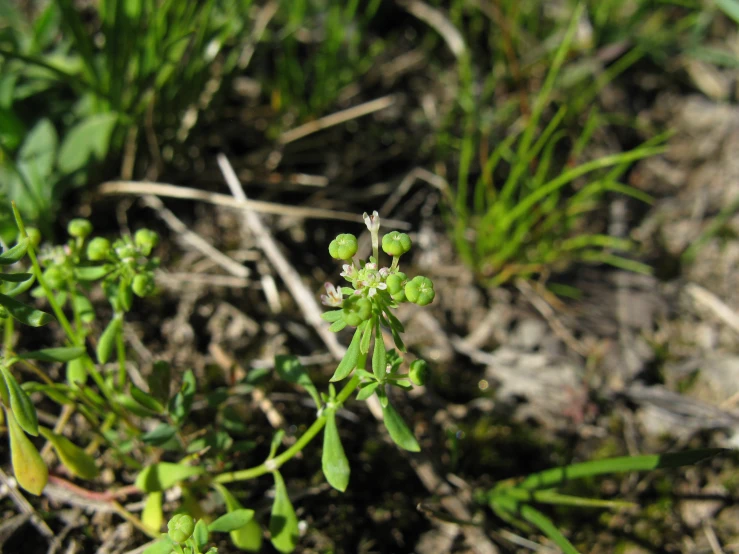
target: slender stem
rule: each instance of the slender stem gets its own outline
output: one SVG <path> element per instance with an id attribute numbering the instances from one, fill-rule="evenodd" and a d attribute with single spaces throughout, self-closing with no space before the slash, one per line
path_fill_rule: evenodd
<path id="1" fill-rule="evenodd" d="M 74 332 L 68 320 L 44 278 L 33 247 L 29 240 L 27 252 L 31 260 L 34 272 L 37 280 L 42 287 L 47 298 L 58 320 L 70 341 L 76 346 L 82 346 L 80 339 Z M 28 235 L 15 202 L 13 200 L 12 207 L 17 224 L 22 238 L 28 239 Z"/>
<path id="2" fill-rule="evenodd" d="M 8 357 L 12 351 L 13 347 L 13 334 L 14 328 L 13 321 L 11 317 L 6 317 L 4 327 L 4 348 L 6 357 Z"/>
<path id="3" fill-rule="evenodd" d="M 268 473 L 277 469 L 292 458 L 304 448 L 322 429 L 325 426 L 327 418 L 325 413 L 320 416 L 292 446 L 276 457 L 255 467 L 237 471 L 219 474 L 212 481 L 216 483 L 225 483 L 248 480 Z M 355 373 L 336 398 L 336 406 L 342 405 L 356 389 L 360 382 L 360 377 Z M 358 367 L 364 367 L 366 360 L 366 354 L 359 359 Z"/>
<path id="4" fill-rule="evenodd" d="M 118 379 L 118 387 L 121 391 L 125 388 L 126 380 L 126 353 L 123 334 L 123 327 L 121 326 L 116 336 L 117 357 L 119 366 Z"/>

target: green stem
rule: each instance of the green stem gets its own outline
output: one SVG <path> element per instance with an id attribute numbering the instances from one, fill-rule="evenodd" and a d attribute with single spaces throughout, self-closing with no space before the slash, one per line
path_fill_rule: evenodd
<path id="1" fill-rule="evenodd" d="M 126 368 L 125 364 L 126 360 L 126 353 L 123 334 L 123 329 L 122 326 L 116 336 L 117 357 L 119 366 L 118 379 L 118 387 L 121 391 L 125 388 L 126 380 Z"/>
<path id="2" fill-rule="evenodd" d="M 237 471 L 220 474 L 212 480 L 216 483 L 225 483 L 248 480 L 271 472 L 277 469 L 296 455 L 322 430 L 326 423 L 327 417 L 324 412 L 292 446 L 276 457 L 255 467 Z M 355 373 L 336 398 L 337 407 L 343 404 L 356 389 L 360 382 L 360 377 Z M 359 359 L 358 367 L 364 367 L 366 360 L 366 354 Z"/>
<path id="3" fill-rule="evenodd" d="M 14 328 L 13 321 L 11 317 L 7 317 L 5 320 L 4 329 L 4 345 L 5 357 L 9 356 L 13 349 L 13 334 Z"/>
<path id="4" fill-rule="evenodd" d="M 47 298 L 58 320 L 70 341 L 76 346 L 83 346 L 79 338 L 74 332 L 69 321 L 60 306 L 44 278 L 33 247 L 29 240 L 27 252 L 31 260 L 34 272 L 37 280 L 42 287 Z M 12 208 L 19 231 L 22 238 L 28 239 L 28 235 L 17 207 L 13 200 Z"/>

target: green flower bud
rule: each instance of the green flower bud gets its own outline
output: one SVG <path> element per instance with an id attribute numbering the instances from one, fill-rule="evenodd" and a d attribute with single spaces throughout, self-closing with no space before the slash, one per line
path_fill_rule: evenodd
<path id="1" fill-rule="evenodd" d="M 372 306 L 371 301 L 362 296 L 354 295 L 346 299 L 343 304 L 343 318 L 349 326 L 357 326 L 371 317 L 372 313 Z"/>
<path id="2" fill-rule="evenodd" d="M 138 296 L 142 298 L 152 295 L 155 290 L 155 281 L 152 272 L 144 272 L 146 273 L 137 274 L 134 278 L 132 284 L 132 291 Z"/>
<path id="3" fill-rule="evenodd" d="M 110 241 L 102 237 L 96 237 L 89 242 L 87 248 L 87 257 L 92 261 L 101 261 L 106 259 L 110 253 L 111 247 Z"/>
<path id="4" fill-rule="evenodd" d="M 135 247 L 129 244 L 117 242 L 117 246 L 115 248 L 115 252 L 118 257 L 122 260 L 127 259 L 134 259 L 137 257 L 137 253 Z"/>
<path id="5" fill-rule="evenodd" d="M 38 247 L 41 241 L 42 237 L 40 231 L 36 228 L 30 227 L 26 229 L 30 244 L 34 247 Z"/>
<path id="6" fill-rule="evenodd" d="M 168 523 L 168 535 L 171 540 L 178 544 L 183 543 L 192 536 L 195 526 L 195 522 L 193 518 L 186 514 L 177 514 L 172 517 Z"/>
<path id="7" fill-rule="evenodd" d="M 418 386 L 422 386 L 426 384 L 430 375 L 430 369 L 425 360 L 417 359 L 410 364 L 409 377 L 412 383 Z"/>
<path id="8" fill-rule="evenodd" d="M 80 218 L 77 218 L 70 221 L 67 228 L 67 231 L 70 236 L 77 238 L 86 238 L 93 231 L 93 227 L 89 220 Z"/>
<path id="9" fill-rule="evenodd" d="M 50 287 L 55 289 L 59 289 L 63 287 L 65 282 L 65 278 L 64 273 L 61 268 L 56 266 L 52 266 L 44 271 L 43 276 L 44 279 Z"/>
<path id="10" fill-rule="evenodd" d="M 411 249 L 412 243 L 411 239 L 407 234 L 396 231 L 394 231 L 383 236 L 382 243 L 382 248 L 385 253 L 391 256 L 398 257 L 406 253 Z"/>
<path id="11" fill-rule="evenodd" d="M 350 260 L 356 253 L 358 248 L 356 236 L 349 234 L 340 234 L 329 244 L 329 253 L 333 258 L 341 260 Z"/>
<path id="12" fill-rule="evenodd" d="M 401 272 L 397 272 L 390 275 L 386 278 L 387 289 L 390 294 L 394 295 L 399 292 L 403 291 L 404 286 L 407 279 L 407 275 Z"/>
<path id="13" fill-rule="evenodd" d="M 421 276 L 416 276 L 406 284 L 404 289 L 407 300 L 420 306 L 425 306 L 431 303 L 435 297 L 435 292 L 433 287 L 433 283 L 429 278 Z"/>
<path id="14" fill-rule="evenodd" d="M 149 229 L 139 229 L 135 234 L 134 239 L 135 244 L 144 256 L 149 256 L 154 247 L 158 244 L 159 238 L 157 233 Z"/>

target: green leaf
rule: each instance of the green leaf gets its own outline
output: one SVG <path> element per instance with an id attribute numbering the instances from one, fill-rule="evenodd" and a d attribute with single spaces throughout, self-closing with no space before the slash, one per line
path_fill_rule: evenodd
<path id="1" fill-rule="evenodd" d="M 53 317 L 49 314 L 26 305 L 6 295 L 0 294 L 0 305 L 6 308 L 12 317 L 24 324 L 34 327 L 39 327 L 45 325 L 53 320 Z"/>
<path id="2" fill-rule="evenodd" d="M 118 335 L 122 328 L 122 319 L 116 314 L 107 326 L 101 336 L 97 346 L 96 353 L 99 363 L 103 364 L 107 362 L 112 352 Z"/>
<path id="3" fill-rule="evenodd" d="M 556 544 L 561 549 L 564 554 L 580 554 L 577 550 L 571 543 L 559 530 L 549 518 L 531 506 L 525 504 L 520 506 L 519 510 L 520 514 L 523 518 L 536 526 Z"/>
<path id="4" fill-rule="evenodd" d="M 152 544 L 144 550 L 143 554 L 170 554 L 173 550 L 173 543 L 169 538 L 165 536 L 165 538 Z"/>
<path id="5" fill-rule="evenodd" d="M 31 130 L 27 136 L 18 154 L 19 166 L 23 166 L 24 172 L 28 173 L 27 177 L 44 180 L 48 178 L 52 171 L 56 154 L 58 139 L 56 131 L 52 123 L 47 119 L 41 119 Z"/>
<path id="6" fill-rule="evenodd" d="M 720 8 L 726 15 L 732 19 L 737 23 L 739 23 L 739 2 L 736 0 L 715 0 L 716 6 Z"/>
<path id="7" fill-rule="evenodd" d="M 316 406 L 320 408 L 321 404 L 320 397 L 316 388 L 312 382 L 307 372 L 296 356 L 280 355 L 275 356 L 275 367 L 281 378 L 288 382 L 297 384 L 301 386 L 308 392 L 315 402 Z"/>
<path id="8" fill-rule="evenodd" d="M 80 358 L 87 350 L 83 347 L 58 347 L 54 348 L 49 348 L 28 352 L 18 355 L 18 358 L 23 359 L 30 359 L 48 362 L 68 362 Z"/>
<path id="9" fill-rule="evenodd" d="M 284 481 L 280 473 L 276 470 L 273 474 L 275 481 L 275 496 L 272 508 L 269 526 L 271 537 L 271 542 L 275 549 L 282 553 L 289 553 L 293 552 L 297 544 L 299 536 L 298 520 L 293 507 L 290 501 Z"/>
<path id="10" fill-rule="evenodd" d="M 706 448 L 659 455 L 627 456 L 585 462 L 548 470 L 530 475 L 516 486 L 518 488 L 529 490 L 551 488 L 576 479 L 598 475 L 637 471 L 645 471 L 663 468 L 673 468 L 694 464 L 729 450 L 718 448 Z"/>
<path id="11" fill-rule="evenodd" d="M 148 409 L 158 413 L 164 413 L 164 406 L 160 403 L 151 395 L 140 389 L 134 385 L 130 385 L 130 394 L 137 402 Z"/>
<path id="12" fill-rule="evenodd" d="M 362 401 L 366 400 L 373 395 L 376 389 L 380 386 L 380 382 L 372 382 L 361 388 L 357 394 L 356 399 Z"/>
<path id="13" fill-rule="evenodd" d="M 102 266 L 98 266 L 78 267 L 74 269 L 74 276 L 79 281 L 94 281 L 102 278 L 112 271 L 113 266 L 109 265 L 104 265 Z"/>
<path id="14" fill-rule="evenodd" d="M 169 400 L 171 376 L 171 370 L 169 364 L 164 361 L 158 361 L 153 364 L 152 371 L 148 378 L 148 383 L 150 392 L 153 397 L 162 404 L 167 404 Z"/>
<path id="15" fill-rule="evenodd" d="M 413 434 L 400 415 L 389 402 L 383 408 L 383 415 L 384 423 L 392 439 L 397 445 L 406 450 L 413 452 L 420 452 L 420 447 Z"/>
<path id="16" fill-rule="evenodd" d="M 19 241 L 15 246 L 0 254 L 0 265 L 10 265 L 15 263 L 22 259 L 26 253 L 28 248 L 29 240 L 25 238 Z"/>
<path id="17" fill-rule="evenodd" d="M 0 273 L 0 281 L 16 283 L 24 283 L 29 280 L 33 278 L 33 275 L 29 273 Z"/>
<path id="18" fill-rule="evenodd" d="M 245 526 L 230 533 L 230 537 L 234 545 L 239 549 L 251 552 L 260 552 L 262 544 L 262 531 L 260 525 L 253 517 Z M 215 484 L 213 485 L 223 498 L 229 512 L 242 509 L 241 505 L 229 491 L 222 484 Z"/>
<path id="19" fill-rule="evenodd" d="M 209 536 L 208 526 L 203 519 L 199 519 L 196 524 L 192 537 L 199 549 L 201 550 L 207 545 Z"/>
<path id="20" fill-rule="evenodd" d="M 338 332 L 344 329 L 347 325 L 346 321 L 342 319 L 339 319 L 331 324 L 329 328 L 329 331 L 334 332 Z"/>
<path id="21" fill-rule="evenodd" d="M 194 374 L 191 370 L 187 370 L 184 375 L 182 384 L 180 390 L 171 400 L 169 404 L 169 412 L 177 424 L 181 424 L 187 417 L 190 411 L 196 390 L 196 382 Z"/>
<path id="22" fill-rule="evenodd" d="M 370 341 L 374 330 L 376 317 L 372 317 L 369 321 L 365 322 L 364 331 L 361 338 L 360 347 L 360 354 L 367 354 L 369 350 Z"/>
<path id="23" fill-rule="evenodd" d="M 141 436 L 141 440 L 145 443 L 155 446 L 162 446 L 176 436 L 177 428 L 165 423 L 160 423 L 157 427 Z"/>
<path id="24" fill-rule="evenodd" d="M 29 396 L 20 386 L 10 371 L 5 366 L 0 366 L 0 370 L 4 379 L 9 395 L 11 409 L 17 422 L 24 431 L 33 436 L 38 436 L 38 420 L 36 410 Z"/>
<path id="25" fill-rule="evenodd" d="M 321 313 L 321 318 L 329 323 L 333 323 L 337 321 L 342 319 L 342 310 L 334 310 L 330 311 Z"/>
<path id="26" fill-rule="evenodd" d="M 197 466 L 189 466 L 167 462 L 160 462 L 146 467 L 140 472 L 135 481 L 135 485 L 141 490 L 145 492 L 150 492 L 167 490 L 175 485 L 179 482 L 193 476 L 201 475 L 205 471 L 203 467 Z"/>
<path id="27" fill-rule="evenodd" d="M 91 323 L 95 318 L 95 311 L 93 305 L 87 297 L 81 294 L 72 293 L 72 303 L 75 313 L 79 315 L 80 320 L 84 323 Z"/>
<path id="28" fill-rule="evenodd" d="M 149 529 L 155 532 L 160 532 L 163 524 L 163 516 L 162 505 L 163 495 L 162 491 L 156 491 L 147 495 L 144 508 L 141 515 L 141 522 Z"/>
<path id="29" fill-rule="evenodd" d="M 330 380 L 331 382 L 339 381 L 347 377 L 357 365 L 360 353 L 360 342 L 363 329 L 367 322 L 364 322 L 357 327 L 352 340 L 343 358 L 339 364 L 334 374 Z"/>
<path id="30" fill-rule="evenodd" d="M 324 430 L 324 437 L 322 457 L 322 469 L 325 476 L 330 485 L 339 491 L 344 492 L 348 485 L 350 474 L 350 466 L 344 451 L 338 431 L 335 419 L 335 411 L 330 409 L 326 413 L 326 424 Z"/>
<path id="31" fill-rule="evenodd" d="M 40 455 L 34 445 L 27 437 L 16 421 L 11 411 L 6 410 L 6 416 L 11 452 L 11 460 L 16 480 L 22 488 L 34 495 L 40 495 L 48 480 L 48 470 Z"/>
<path id="32" fill-rule="evenodd" d="M 112 132 L 118 120 L 118 114 L 109 112 L 90 116 L 86 118 L 69 130 L 59 150 L 59 168 L 65 174 L 70 174 L 81 169 L 90 161 L 100 161 L 104 159 L 108 151 L 109 143 Z"/>
<path id="33" fill-rule="evenodd" d="M 387 365 L 386 354 L 386 349 L 379 321 L 378 319 L 376 327 L 375 341 L 374 346 L 372 360 L 372 365 L 374 376 L 381 382 L 386 376 Z"/>
<path id="34" fill-rule="evenodd" d="M 253 519 L 254 515 L 254 510 L 244 509 L 235 509 L 218 518 L 207 527 L 210 532 L 230 532 L 235 531 L 243 527 Z"/>
<path id="35" fill-rule="evenodd" d="M 99 474 L 93 458 L 82 449 L 74 444 L 65 437 L 43 427 L 39 427 L 40 433 L 51 443 L 63 465 L 73 474 L 78 477 L 84 479 L 93 479 Z"/>

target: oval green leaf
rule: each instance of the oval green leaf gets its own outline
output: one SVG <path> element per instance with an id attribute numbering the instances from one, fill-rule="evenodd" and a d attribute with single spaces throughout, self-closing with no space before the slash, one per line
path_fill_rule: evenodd
<path id="1" fill-rule="evenodd" d="M 377 388 L 381 384 L 375 381 L 375 382 L 370 383 L 360 389 L 356 396 L 357 400 L 363 401 L 366 400 L 372 396 Z"/>
<path id="2" fill-rule="evenodd" d="M 104 265 L 102 266 L 92 266 L 75 268 L 74 272 L 75 278 L 79 281 L 92 281 L 100 279 L 107 275 L 113 269 L 113 265 Z"/>
<path id="3" fill-rule="evenodd" d="M 71 385 L 75 383 L 85 384 L 87 377 L 87 370 L 85 366 L 85 360 L 81 358 L 70 360 L 66 365 L 66 377 L 67 383 Z"/>
<path id="4" fill-rule="evenodd" d="M 290 501 L 284 481 L 279 472 L 275 471 L 273 474 L 275 481 L 275 498 L 273 503 L 269 525 L 271 537 L 271 542 L 275 549 L 282 553 L 289 553 L 293 552 L 297 544 L 299 536 L 298 520 L 293 507 Z"/>
<path id="5" fill-rule="evenodd" d="M 160 413 L 164 412 L 164 407 L 151 395 L 131 384 L 130 393 L 133 398 L 143 406 L 155 412 Z"/>
<path id="6" fill-rule="evenodd" d="M 15 246 L 0 254 L 0 265 L 10 265 L 19 261 L 26 254 L 29 242 L 28 238 L 23 238 Z"/>
<path id="7" fill-rule="evenodd" d="M 53 317 L 48 313 L 35 309 L 12 298 L 0 293 L 0 305 L 6 308 L 12 317 L 24 324 L 34 327 L 39 327 L 45 325 L 53 320 Z"/>
<path id="8" fill-rule="evenodd" d="M 10 282 L 15 283 L 23 283 L 33 278 L 33 275 L 29 273 L 0 273 L 0 281 Z"/>
<path id="9" fill-rule="evenodd" d="M 413 434 L 400 415 L 389 402 L 383 408 L 383 415 L 384 423 L 393 441 L 402 448 L 411 452 L 420 452 L 420 447 Z"/>
<path id="10" fill-rule="evenodd" d="M 376 326 L 375 340 L 372 359 L 372 365 L 374 376 L 381 382 L 386 376 L 387 365 L 386 350 L 379 321 L 378 319 Z"/>
<path id="11" fill-rule="evenodd" d="M 163 496 L 162 491 L 156 491 L 149 494 L 146 499 L 144 509 L 141 516 L 141 520 L 145 527 L 157 533 L 161 531 L 163 520 L 162 502 Z"/>
<path id="12" fill-rule="evenodd" d="M 34 445 L 27 437 L 16 421 L 12 413 L 6 410 L 6 417 L 10 441 L 11 459 L 15 477 L 19 485 L 24 489 L 34 495 L 40 495 L 48 480 L 48 470 L 40 455 Z"/>
<path id="13" fill-rule="evenodd" d="M 48 348 L 24 353 L 17 356 L 21 359 L 30 359 L 48 362 L 68 362 L 80 358 L 87 350 L 83 347 L 58 347 L 56 348 Z"/>
<path id="14" fill-rule="evenodd" d="M 203 467 L 189 466 L 166 462 L 161 462 L 146 467 L 140 472 L 135 481 L 135 485 L 144 492 L 150 492 L 167 490 L 175 485 L 179 482 L 193 476 L 201 475 L 204 471 Z"/>
<path id="15" fill-rule="evenodd" d="M 74 444 L 65 437 L 43 427 L 39 427 L 40 433 L 50 442 L 57 453 L 61 462 L 72 474 L 83 479 L 93 479 L 99 474 L 93 458 L 82 449 Z"/>
<path id="16" fill-rule="evenodd" d="M 360 342 L 363 329 L 367 322 L 364 322 L 357 327 L 352 340 L 346 352 L 330 381 L 334 382 L 339 381 L 347 377 L 357 365 L 360 353 Z"/>
<path id="17" fill-rule="evenodd" d="M 10 407 L 17 422 L 24 431 L 33 436 L 38 436 L 38 420 L 36 410 L 29 396 L 20 386 L 8 368 L 4 367 L 0 367 L 8 391 L 10 403 Z"/>
<path id="18" fill-rule="evenodd" d="M 106 363 L 110 356 L 118 334 L 122 327 L 122 320 L 116 315 L 110 322 L 102 334 L 98 343 L 96 352 L 99 363 L 103 364 Z"/>
<path id="19" fill-rule="evenodd" d="M 364 329 L 361 339 L 360 346 L 360 354 L 367 354 L 369 350 L 370 341 L 374 330 L 376 317 L 372 317 L 367 323 L 366 321 Z"/>
<path id="20" fill-rule="evenodd" d="M 208 542 L 209 535 L 208 526 L 203 519 L 199 519 L 196 524 L 192 537 L 195 543 L 198 547 L 199 551 L 202 551 Z"/>
<path id="21" fill-rule="evenodd" d="M 252 552 L 260 552 L 263 540 L 261 527 L 254 517 L 247 522 L 245 526 L 230 533 L 230 537 L 234 545 L 241 550 Z M 229 491 L 222 484 L 214 484 L 215 488 L 223 498 L 229 512 L 232 511 L 242 509 L 241 505 Z"/>
<path id="22" fill-rule="evenodd" d="M 210 532 L 231 532 L 243 527 L 253 519 L 254 514 L 254 510 L 240 508 L 229 512 L 218 518 L 207 527 Z"/>
<path id="23" fill-rule="evenodd" d="M 350 474 L 350 466 L 341 442 L 335 419 L 335 412 L 332 410 L 327 410 L 326 415 L 326 424 L 324 430 L 324 437 L 322 457 L 322 469 L 325 476 L 330 485 L 341 492 L 345 492 L 349 482 Z"/>
<path id="24" fill-rule="evenodd" d="M 165 537 L 165 538 L 152 544 L 144 550 L 143 554 L 171 554 L 173 551 L 173 544 L 170 539 Z"/>

